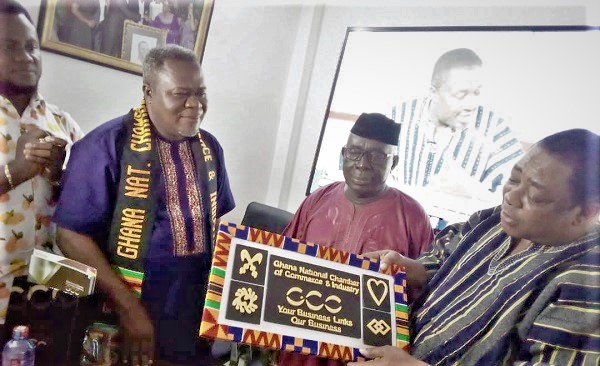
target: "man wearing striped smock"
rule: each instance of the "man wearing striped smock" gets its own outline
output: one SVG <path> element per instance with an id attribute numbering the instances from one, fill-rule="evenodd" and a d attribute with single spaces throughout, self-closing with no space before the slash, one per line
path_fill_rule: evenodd
<path id="1" fill-rule="evenodd" d="M 402 125 L 399 141 L 399 149 L 400 165 L 391 173 L 401 185 L 415 187 L 429 187 L 447 191 L 452 194 L 489 196 L 488 191 L 497 192 L 506 179 L 513 165 L 523 153 L 520 143 L 513 134 L 505 119 L 480 105 L 482 61 L 471 49 L 460 48 L 446 52 L 437 61 L 433 71 L 429 95 L 427 97 L 404 101 L 394 107 L 391 118 Z"/>
<path id="2" fill-rule="evenodd" d="M 425 289 L 411 307 L 412 356 L 402 350 L 388 346 L 365 350 L 364 355 L 378 359 L 369 366 L 393 365 L 596 365 L 600 364 L 600 227 L 598 221 L 600 210 L 600 137 L 590 131 L 578 129 L 560 132 L 544 139 L 533 147 L 515 166 L 503 190 L 503 202 L 501 206 L 476 213 L 465 223 L 448 226 L 436 238 L 433 249 L 415 261 L 390 251 L 376 252 L 369 255 L 380 256 L 386 264 L 393 263 L 406 266 L 409 290 Z"/>

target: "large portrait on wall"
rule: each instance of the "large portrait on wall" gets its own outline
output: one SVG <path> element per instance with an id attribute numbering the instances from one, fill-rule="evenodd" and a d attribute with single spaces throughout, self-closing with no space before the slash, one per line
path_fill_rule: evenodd
<path id="1" fill-rule="evenodd" d="M 192 50 L 202 58 L 213 7 L 213 0 L 43 0 L 38 25 L 42 49 L 141 75 L 141 61 L 146 51 L 153 47 L 168 44 L 176 44 Z"/>
<path id="2" fill-rule="evenodd" d="M 531 144 L 552 133 L 572 128 L 586 128 L 600 134 L 600 126 L 597 122 L 597 87 L 600 80 L 600 28 L 585 26 L 522 26 L 517 27 L 413 27 L 391 28 L 351 27 L 347 29 L 307 188 L 307 194 L 331 182 L 344 180 L 342 148 L 355 121 L 361 113 L 381 113 L 401 124 L 400 140 L 397 149 L 400 161 L 388 176 L 387 183 L 411 195 L 421 203 L 430 215 L 451 222 L 462 221 L 476 210 L 501 204 L 503 186 L 515 161 Z M 464 130 L 436 139 L 426 133 L 429 122 L 433 121 L 432 90 L 434 66 L 441 55 L 456 49 L 471 50 L 481 61 L 476 83 L 471 94 L 457 90 L 445 102 L 478 97 Z M 493 159 L 478 151 L 489 152 L 496 148 L 508 151 L 502 158 Z M 432 179 L 413 182 L 412 177 L 424 178 L 429 173 Z M 487 134 L 485 140 L 471 136 Z M 510 130 L 511 141 L 506 136 L 506 127 Z"/>

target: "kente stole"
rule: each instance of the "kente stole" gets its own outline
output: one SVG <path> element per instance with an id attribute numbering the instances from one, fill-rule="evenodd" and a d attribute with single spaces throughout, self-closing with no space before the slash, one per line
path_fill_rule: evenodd
<path id="1" fill-rule="evenodd" d="M 150 242 L 156 207 L 156 181 L 162 173 L 156 145 L 146 107 L 145 100 L 140 107 L 132 110 L 124 119 L 126 137 L 122 151 L 120 177 L 115 207 L 112 218 L 111 230 L 108 242 L 108 249 L 110 256 L 110 262 L 114 269 L 130 287 L 137 296 L 141 296 L 142 285 L 144 277 L 144 263 Z M 201 194 L 205 207 L 210 207 L 210 216 L 211 232 L 209 245 L 211 245 L 216 233 L 217 195 L 217 184 L 216 163 L 211 149 L 204 141 L 199 131 L 198 136 L 201 145 L 191 144 L 195 156 L 203 156 L 202 160 L 197 159 L 198 178 L 206 181 L 209 195 Z"/>

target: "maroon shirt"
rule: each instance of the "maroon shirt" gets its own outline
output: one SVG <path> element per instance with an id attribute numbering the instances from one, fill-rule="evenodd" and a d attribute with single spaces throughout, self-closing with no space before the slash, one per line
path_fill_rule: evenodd
<path id="1" fill-rule="evenodd" d="M 316 190 L 305 199 L 284 231 L 283 235 L 358 254 L 387 249 L 394 250 L 408 257 L 415 259 L 422 253 L 429 250 L 434 237 L 428 216 L 422 206 L 413 198 L 390 186 L 379 200 L 364 205 L 356 206 L 344 196 L 345 182 L 336 182 Z M 338 361 L 328 360 L 313 356 L 308 356 L 295 353 L 281 352 L 278 364 L 289 366 L 315 366 L 320 365 L 335 366 L 343 364 Z"/>
<path id="2" fill-rule="evenodd" d="M 428 216 L 422 206 L 413 198 L 394 188 L 388 187 L 381 198 L 365 205 L 356 206 L 344 196 L 344 182 L 336 182 L 319 189 L 305 199 L 289 224 L 284 231 L 284 235 L 358 254 L 387 249 L 394 250 L 415 260 L 421 253 L 429 250 L 433 237 L 433 233 Z"/>

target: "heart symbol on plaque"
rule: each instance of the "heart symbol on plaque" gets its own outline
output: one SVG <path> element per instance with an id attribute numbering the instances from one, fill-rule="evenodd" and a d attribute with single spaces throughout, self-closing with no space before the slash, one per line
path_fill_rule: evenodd
<path id="1" fill-rule="evenodd" d="M 380 307 L 388 294 L 388 285 L 386 281 L 378 279 L 370 278 L 367 282 L 367 287 L 370 294 L 374 302 Z M 383 291 L 379 290 L 379 286 L 383 286 Z M 379 296 L 376 295 L 376 292 L 381 292 Z"/>

